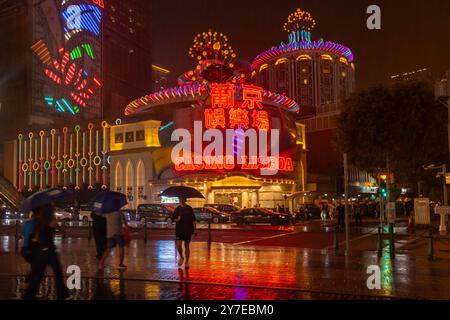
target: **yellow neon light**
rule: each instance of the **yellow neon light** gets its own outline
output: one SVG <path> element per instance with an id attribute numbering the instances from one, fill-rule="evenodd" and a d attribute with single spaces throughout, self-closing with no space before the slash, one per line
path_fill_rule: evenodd
<path id="1" fill-rule="evenodd" d="M 355 66 L 354 63 L 351 63 L 351 67 L 354 71 L 355 70 Z"/>
<path id="2" fill-rule="evenodd" d="M 256 75 L 256 71 L 253 71 L 251 76 L 252 78 Z"/>
<path id="3" fill-rule="evenodd" d="M 156 71 L 158 71 L 166 74 L 170 73 L 170 70 L 165 69 L 156 65 L 152 65 L 152 69 Z"/>
<path id="4" fill-rule="evenodd" d="M 348 60 L 344 57 L 342 57 L 338 60 L 341 62 L 347 65 L 348 65 Z"/>
<path id="5" fill-rule="evenodd" d="M 322 54 L 321 59 L 326 60 L 334 61 L 333 60 L 333 58 L 329 55 L 323 55 Z"/>
<path id="6" fill-rule="evenodd" d="M 312 60 L 311 56 L 304 54 L 303 55 L 299 55 L 296 59 L 297 61 L 300 60 Z"/>
<path id="7" fill-rule="evenodd" d="M 268 64 L 264 64 L 260 67 L 259 72 L 261 72 L 266 69 L 268 68 Z"/>
<path id="8" fill-rule="evenodd" d="M 289 60 L 286 58 L 281 58 L 276 61 L 275 65 L 277 65 L 288 62 Z"/>

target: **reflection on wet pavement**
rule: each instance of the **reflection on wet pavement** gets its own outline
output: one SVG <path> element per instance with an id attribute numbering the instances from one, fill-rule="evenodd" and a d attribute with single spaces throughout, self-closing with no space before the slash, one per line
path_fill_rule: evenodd
<path id="1" fill-rule="evenodd" d="M 392 260 L 387 250 L 379 260 L 375 253 L 354 254 L 350 256 L 336 255 L 333 251 L 274 247 L 240 246 L 218 243 L 209 247 L 204 243 L 192 243 L 191 268 L 188 273 L 179 271 L 176 264 L 174 241 L 152 241 L 144 245 L 142 241 L 133 241 L 127 253 L 128 270 L 122 274 L 116 270 L 117 257 L 112 256 L 103 278 L 97 279 L 96 261 L 94 255 L 94 243 L 84 239 L 70 238 L 58 243 L 64 266 L 79 265 L 82 271 L 83 289 L 79 294 L 80 299 L 158 299 L 265 299 L 340 299 L 372 296 L 379 297 L 432 298 L 450 298 L 450 293 L 447 289 L 450 282 L 450 261 L 431 261 L 399 254 Z M 0 298 L 8 299 L 15 296 L 20 286 L 19 281 L 28 269 L 21 257 L 14 253 L 13 242 L 9 236 L 0 237 L 2 263 L 0 267 L 0 276 L 2 280 Z M 367 289 L 366 283 L 368 276 L 366 272 L 369 265 L 380 265 L 382 290 L 374 291 Z M 9 287 L 3 284 L 10 283 Z"/>

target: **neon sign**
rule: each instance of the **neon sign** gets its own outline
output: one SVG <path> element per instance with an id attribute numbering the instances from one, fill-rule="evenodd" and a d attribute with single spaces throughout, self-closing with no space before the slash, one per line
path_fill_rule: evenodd
<path id="1" fill-rule="evenodd" d="M 260 170 L 262 175 L 274 175 L 280 172 L 290 172 L 294 170 L 292 157 L 279 157 L 280 129 L 271 129 L 269 112 L 263 109 L 263 89 L 259 87 L 248 85 L 237 86 L 229 84 L 212 84 L 210 94 L 210 104 L 205 107 L 204 114 L 204 122 L 194 121 L 193 138 L 189 130 L 175 129 L 172 135 L 172 141 L 179 142 L 172 150 L 171 158 L 177 172 L 190 171 L 213 170 Z M 207 129 L 203 133 L 203 128 Z"/>
<path id="2" fill-rule="evenodd" d="M 267 169 L 285 172 L 292 172 L 294 171 L 292 158 L 288 157 L 277 157 L 279 158 L 272 157 L 262 158 L 254 157 L 250 160 L 248 156 L 243 156 L 241 159 L 240 164 L 236 164 L 233 157 L 228 158 L 226 157 L 210 157 L 206 156 L 202 158 L 202 164 L 194 164 L 194 160 L 187 164 L 184 157 L 180 157 L 176 158 L 175 169 L 177 171 L 192 171 L 215 170 L 241 170 L 245 171 L 250 170 L 256 170 Z"/>
<path id="3" fill-rule="evenodd" d="M 95 36 L 100 36 L 102 16 L 102 10 L 99 8 L 104 8 L 105 4 L 103 0 L 93 0 L 93 5 L 85 4 L 73 4 L 77 1 L 71 0 L 61 0 L 61 6 L 62 8 L 60 13 L 62 18 L 64 35 L 66 42 L 65 46 L 58 49 L 57 53 L 53 54 L 46 42 L 42 39 L 38 40 L 31 48 L 36 54 L 43 66 L 43 74 L 53 82 L 52 91 L 44 92 L 44 103 L 58 112 L 76 115 L 80 113 L 83 108 L 87 108 L 90 101 L 102 85 L 101 81 L 96 74 L 100 73 L 99 67 L 100 63 L 96 58 L 95 48 L 90 42 L 74 43 L 73 36 L 83 33 L 89 33 Z"/>
<path id="4" fill-rule="evenodd" d="M 263 107 L 263 89 L 259 87 L 247 85 L 242 85 L 242 98 L 243 102 L 239 103 L 235 101 L 235 88 L 233 84 L 211 84 L 211 108 L 206 108 L 204 113 L 205 127 L 209 129 L 225 128 L 234 129 L 246 129 L 253 128 L 266 131 L 270 129 L 269 115 L 267 111 L 262 111 Z"/>

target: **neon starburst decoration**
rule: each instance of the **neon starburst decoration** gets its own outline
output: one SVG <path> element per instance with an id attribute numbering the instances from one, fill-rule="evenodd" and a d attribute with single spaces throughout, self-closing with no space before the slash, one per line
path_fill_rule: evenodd
<path id="1" fill-rule="evenodd" d="M 284 30 L 289 33 L 290 33 L 298 31 L 305 31 L 310 32 L 315 28 L 316 24 L 315 20 L 313 19 L 311 14 L 309 12 L 301 10 L 302 9 L 297 9 L 294 13 L 290 14 L 287 21 L 284 25 Z"/>
<path id="2" fill-rule="evenodd" d="M 194 39 L 193 46 L 189 50 L 189 55 L 199 61 L 212 60 L 217 60 L 221 61 L 226 65 L 232 68 L 232 61 L 236 58 L 236 54 L 233 49 L 228 43 L 228 38 L 225 34 L 209 30 L 208 32 L 204 32 L 197 35 Z"/>

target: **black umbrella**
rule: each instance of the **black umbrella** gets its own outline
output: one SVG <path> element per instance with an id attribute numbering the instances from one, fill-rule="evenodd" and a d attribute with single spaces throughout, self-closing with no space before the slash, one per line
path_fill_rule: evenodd
<path id="1" fill-rule="evenodd" d="M 174 187 L 170 187 L 162 192 L 159 197 L 178 198 L 183 198 L 187 199 L 196 198 L 204 199 L 204 197 L 199 191 L 195 189 L 190 187 L 180 186 L 176 186 Z"/>
<path id="2" fill-rule="evenodd" d="M 67 192 L 59 189 L 54 188 L 52 189 L 47 189 L 36 193 L 28 197 L 24 202 L 22 206 L 22 212 L 28 213 L 29 212 L 40 207 L 50 204 L 69 195 Z"/>
<path id="3" fill-rule="evenodd" d="M 109 191 L 99 193 L 89 201 L 89 206 L 92 211 L 100 213 L 109 213 L 113 212 L 118 211 L 127 204 L 126 196 L 121 193 Z"/>

